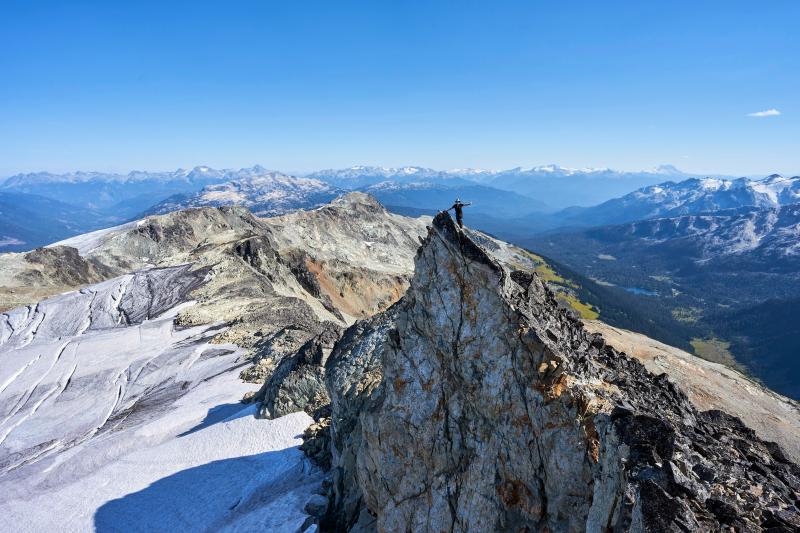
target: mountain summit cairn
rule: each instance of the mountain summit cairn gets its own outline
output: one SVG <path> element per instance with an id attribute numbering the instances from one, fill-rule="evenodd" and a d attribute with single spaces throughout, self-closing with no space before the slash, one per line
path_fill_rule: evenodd
<path id="1" fill-rule="evenodd" d="M 345 530 L 413 531 L 721 531 L 796 531 L 800 526 L 800 470 L 775 444 L 763 442 L 736 418 L 720 411 L 698 411 L 665 375 L 651 375 L 642 364 L 607 345 L 601 336 L 590 334 L 560 306 L 539 277 L 528 271 L 509 271 L 458 228 L 447 213 L 438 214 L 416 256 L 416 270 L 406 296 L 387 311 L 349 327 L 326 362 L 326 384 L 331 400 L 332 507 L 327 526 Z"/>

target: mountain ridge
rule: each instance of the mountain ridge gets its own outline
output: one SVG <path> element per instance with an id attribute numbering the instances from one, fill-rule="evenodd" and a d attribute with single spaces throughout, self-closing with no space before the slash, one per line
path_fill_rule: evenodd
<path id="1" fill-rule="evenodd" d="M 192 207 L 217 207 L 227 205 L 243 205 L 259 216 L 279 215 L 296 209 L 317 207 L 330 201 L 344 192 L 316 179 L 296 177 L 272 171 L 229 180 L 222 183 L 208 185 L 192 195 L 179 195 L 168 198 L 147 210 L 144 215 L 161 214 Z"/>
<path id="2" fill-rule="evenodd" d="M 488 529 L 656 531 L 732 527 L 756 530 L 790 526 L 800 520 L 790 487 L 797 482 L 800 470 L 773 444 L 763 442 L 735 418 L 720 411 L 698 411 L 664 373 L 657 377 L 567 316 L 536 274 L 508 270 L 478 246 L 444 214 L 437 215 L 416 257 L 415 273 L 408 292 L 396 306 L 365 323 L 352 326 L 326 363 L 328 391 L 332 399 L 331 440 L 333 510 L 328 526 L 347 530 L 365 528 L 383 530 L 468 530 L 476 524 Z M 771 503 L 749 490 L 754 483 L 769 488 Z M 741 458 L 734 466 L 727 457 Z"/>
<path id="3" fill-rule="evenodd" d="M 718 210 L 752 206 L 764 208 L 797 203 L 800 198 L 800 177 L 787 178 L 774 174 L 759 181 L 748 178 L 726 179 L 693 177 L 679 182 L 669 181 L 640 188 L 621 197 L 610 200 L 593 207 L 572 209 L 561 212 L 566 224 L 575 223 L 595 226 L 627 222 L 652 218 L 704 213 Z"/>

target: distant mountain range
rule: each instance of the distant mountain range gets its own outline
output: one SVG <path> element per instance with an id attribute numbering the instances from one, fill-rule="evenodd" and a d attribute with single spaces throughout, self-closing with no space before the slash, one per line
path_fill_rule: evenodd
<path id="1" fill-rule="evenodd" d="M 474 183 L 455 180 L 451 182 L 424 181 L 403 183 L 392 181 L 387 181 L 358 189 L 376 197 L 385 205 L 392 207 L 411 207 L 438 211 L 450 207 L 456 198 L 472 204 L 467 208 L 470 215 L 477 214 L 499 216 L 503 218 L 528 215 L 534 212 L 543 212 L 551 210 L 547 205 L 537 200 L 516 193 Z"/>
<path id="2" fill-rule="evenodd" d="M 603 168 L 574 169 L 555 165 L 545 165 L 528 168 L 519 167 L 505 170 L 464 169 L 440 170 L 415 166 L 397 167 L 356 166 L 344 169 L 322 170 L 303 176 L 330 184 L 334 188 L 346 190 L 364 190 L 389 181 L 396 191 L 402 184 L 418 190 L 420 183 L 433 190 L 434 185 L 455 190 L 461 187 L 479 185 L 485 188 L 473 192 L 490 193 L 489 188 L 505 191 L 534 200 L 528 212 L 559 209 L 572 206 L 592 206 L 646 186 L 698 176 L 681 171 L 666 164 L 650 171 L 626 172 Z M 127 174 L 92 172 L 74 172 L 63 174 L 43 172 L 14 175 L 0 182 L 0 190 L 39 195 L 75 205 L 100 210 L 107 210 L 118 217 L 133 217 L 151 208 L 154 204 L 176 195 L 191 195 L 207 186 L 266 175 L 273 171 L 257 165 L 249 168 L 219 170 L 204 166 L 167 172 L 133 171 Z"/>
<path id="3" fill-rule="evenodd" d="M 73 205 L 39 195 L 4 191 L 0 190 L 0 251 L 5 252 L 24 251 L 92 230 L 114 225 L 119 222 L 118 218 L 90 208 Z"/>
<path id="4" fill-rule="evenodd" d="M 545 202 L 513 190 L 500 188 L 482 183 L 483 171 L 464 170 L 441 171 L 428 168 L 411 166 L 396 168 L 365 166 L 356 166 L 345 169 L 329 169 L 310 174 L 306 177 L 322 180 L 342 189 L 364 191 L 376 197 L 385 205 L 395 208 L 412 208 L 438 211 L 449 207 L 457 197 L 473 204 L 469 212 L 487 215 L 499 215 L 503 218 L 525 215 L 536 212 L 553 211 L 552 207 Z"/>
<path id="5" fill-rule="evenodd" d="M 0 183 L 0 190 L 39 195 L 77 206 L 104 212 L 121 220 L 133 217 L 150 207 L 155 203 L 175 194 L 194 192 L 210 184 L 223 182 L 240 177 L 244 174 L 257 174 L 263 171 L 260 166 L 238 171 L 218 170 L 200 166 L 190 170 L 181 169 L 171 172 L 147 172 L 135 171 L 125 174 L 90 172 L 76 172 L 64 174 L 55 174 L 44 172 L 14 175 Z"/>
<path id="6" fill-rule="evenodd" d="M 578 225 L 583 226 L 593 226 L 615 224 L 644 219 L 711 212 L 718 210 L 752 206 L 759 207 L 775 207 L 800 202 L 800 177 L 785 177 L 775 174 L 763 180 L 755 180 L 748 178 L 729 179 L 709 178 L 692 178 L 677 182 L 670 181 L 642 188 L 620 197 L 589 208 L 570 208 L 556 214 L 560 226 Z"/>
<path id="7" fill-rule="evenodd" d="M 194 194 L 180 194 L 172 196 L 149 209 L 146 214 L 163 214 L 189 207 L 217 207 L 227 205 L 242 205 L 258 216 L 274 216 L 298 209 L 306 209 L 320 206 L 341 195 L 344 191 L 317 179 L 292 177 L 278 172 L 266 172 L 239 178 L 217 184 L 209 185 Z"/>
<path id="8" fill-rule="evenodd" d="M 276 172 L 267 172 L 207 186 L 195 193 L 174 195 L 146 211 L 146 214 L 160 214 L 188 207 L 244 205 L 259 216 L 271 216 L 302 208 L 311 208 L 327 203 L 333 198 L 352 190 L 369 193 L 384 204 L 393 208 L 411 208 L 436 211 L 448 208 L 457 197 L 472 204 L 469 212 L 492 216 L 500 213 L 502 217 L 524 216 L 534 212 L 543 212 L 549 209 L 547 205 L 525 196 L 458 178 L 450 177 L 432 170 L 409 167 L 405 169 L 372 169 L 367 177 L 354 175 L 352 168 L 337 178 L 323 177 L 320 172 L 300 178 Z"/>
<path id="9" fill-rule="evenodd" d="M 172 172 L 147 172 L 135 171 L 125 174 L 90 172 L 77 172 L 58 174 L 44 172 L 14 175 L 0 182 L 0 251 L 24 251 L 74 235 L 122 223 L 137 217 L 157 203 L 177 194 L 191 194 L 209 185 L 249 176 L 259 175 L 268 171 L 258 166 L 237 171 L 212 169 L 208 167 L 199 166 L 189 170 L 180 169 Z"/>
<path id="10" fill-rule="evenodd" d="M 457 169 L 443 171 L 422 167 L 411 166 L 395 168 L 368 166 L 358 166 L 336 170 L 332 169 L 316 172 L 308 176 L 326 181 L 342 188 L 356 189 L 373 185 L 386 181 L 401 183 L 424 182 L 447 184 L 470 182 L 527 196 L 556 210 L 572 206 L 590 206 L 627 193 L 636 189 L 670 180 L 678 180 L 699 176 L 681 171 L 670 165 L 663 165 L 652 170 L 636 172 L 626 172 L 603 168 L 593 168 L 575 169 L 552 164 L 527 168 L 519 167 L 505 170 Z"/>
<path id="11" fill-rule="evenodd" d="M 358 166 L 346 169 L 317 171 L 304 177 L 290 176 L 258 166 L 236 170 L 219 170 L 204 166 L 170 172 L 132 172 L 125 174 L 78 172 L 64 174 L 38 173 L 14 175 L 0 184 L 1 194 L 25 194 L 39 197 L 28 202 L 6 201 L 0 244 L 0 250 L 24 250 L 47 243 L 52 237 L 57 239 L 134 219 L 144 214 L 164 213 L 181 208 L 238 204 L 247 206 L 258 215 L 266 216 L 321 205 L 349 190 L 368 192 L 395 211 L 406 212 L 410 209 L 434 212 L 449 207 L 456 197 L 473 204 L 466 213 L 473 225 L 509 238 L 524 238 L 538 232 L 567 227 L 585 227 L 620 223 L 662 216 L 671 216 L 746 206 L 773 206 L 797 200 L 800 190 L 797 178 L 785 178 L 775 175 L 763 180 L 692 177 L 668 165 L 637 173 L 600 169 L 573 169 L 550 165 L 506 170 L 459 169 L 444 171 L 412 166 L 396 168 Z M 607 200 L 595 206 L 554 209 L 598 199 Z M 42 198 L 47 198 L 60 207 L 43 208 Z M 81 210 L 68 216 L 58 216 L 74 208 Z M 624 197 L 608 199 L 618 191 L 624 191 Z M 25 217 L 15 213 L 27 209 Z"/>
<path id="12" fill-rule="evenodd" d="M 557 209 L 575 206 L 590 206 L 627 193 L 635 189 L 669 180 L 680 180 L 693 176 L 668 165 L 662 166 L 652 170 L 636 172 L 626 172 L 603 168 L 594 168 L 578 169 L 561 167 L 557 165 L 547 165 L 530 168 L 518 168 L 497 172 L 465 174 L 481 180 L 488 185 L 505 190 L 510 190 L 538 199 Z"/>
<path id="13" fill-rule="evenodd" d="M 410 166 L 396 168 L 371 166 L 355 166 L 345 169 L 330 169 L 318 171 L 307 175 L 306 177 L 322 180 L 344 189 L 355 190 L 389 181 L 402 184 L 424 181 L 430 183 L 446 183 L 457 182 L 462 179 L 459 175 L 424 167 Z"/>

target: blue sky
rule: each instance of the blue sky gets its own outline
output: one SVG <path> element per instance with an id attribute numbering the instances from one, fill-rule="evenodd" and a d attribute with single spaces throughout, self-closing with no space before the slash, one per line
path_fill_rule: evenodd
<path id="1" fill-rule="evenodd" d="M 668 163 L 696 172 L 737 174 L 800 173 L 800 1 L 783 1 L 557 2 L 382 1 L 88 2 L 5 1 L 0 6 L 0 176 L 25 171 L 168 169 L 205 164 L 218 167 L 262 165 L 292 172 L 363 164 L 501 168 L 551 163 L 637 169 Z M 774 109 L 781 115 L 757 117 L 747 115 Z"/>

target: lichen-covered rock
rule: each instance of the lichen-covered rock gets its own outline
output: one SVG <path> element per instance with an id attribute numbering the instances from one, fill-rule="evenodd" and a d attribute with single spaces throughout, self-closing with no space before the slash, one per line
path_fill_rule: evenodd
<path id="1" fill-rule="evenodd" d="M 304 344 L 296 354 L 285 358 L 280 362 L 270 378 L 259 393 L 259 397 L 264 398 L 258 415 L 268 418 L 276 418 L 293 412 L 304 411 L 312 415 L 317 410 L 330 402 L 324 380 L 325 372 L 324 365 L 342 331 L 341 327 L 331 322 L 322 323 L 320 331 Z"/>
<path id="2" fill-rule="evenodd" d="M 417 256 L 415 274 L 407 295 L 390 311 L 348 329 L 328 362 L 326 379 L 332 406 L 331 447 L 334 502 L 325 525 L 345 530 L 375 515 L 374 527 L 382 531 L 720 531 L 792 531 L 800 527 L 800 469 L 773 444 L 763 442 L 737 419 L 719 411 L 699 412 L 664 375 L 651 375 L 642 364 L 607 346 L 600 335 L 592 335 L 562 309 L 538 277 L 525 271 L 509 272 L 442 214 L 437 217 Z"/>
<path id="3" fill-rule="evenodd" d="M 300 448 L 313 462 L 324 470 L 330 469 L 330 418 L 322 417 L 319 421 L 312 424 L 303 432 L 303 443 Z"/>
<path id="4" fill-rule="evenodd" d="M 272 375 L 280 361 L 297 353 L 303 345 L 315 335 L 315 329 L 309 331 L 298 326 L 287 326 L 266 335 L 262 330 L 258 330 L 253 335 L 259 339 L 254 343 L 254 354 L 252 358 L 253 364 L 240 373 L 240 378 L 247 382 L 265 384 Z M 256 395 L 259 401 L 263 400 L 263 390 L 261 396 Z"/>
<path id="5" fill-rule="evenodd" d="M 337 506 L 336 510 L 328 516 L 325 525 L 328 530 L 348 530 L 357 522 L 363 509 L 361 489 L 357 477 L 357 461 L 366 456 L 361 454 L 362 440 L 361 415 L 368 410 L 371 394 L 382 380 L 381 361 L 384 342 L 396 319 L 397 309 L 396 305 L 384 312 L 355 324 L 348 329 L 336 345 L 326 364 L 326 383 L 331 399 L 331 412 L 330 443 L 332 488 Z"/>
<path id="6" fill-rule="evenodd" d="M 263 384 L 269 376 L 271 376 L 277 366 L 274 359 L 270 357 L 264 357 L 266 358 L 261 358 L 254 362 L 253 365 L 240 372 L 240 379 L 246 382 Z M 255 392 L 253 396 L 257 396 Z"/>

